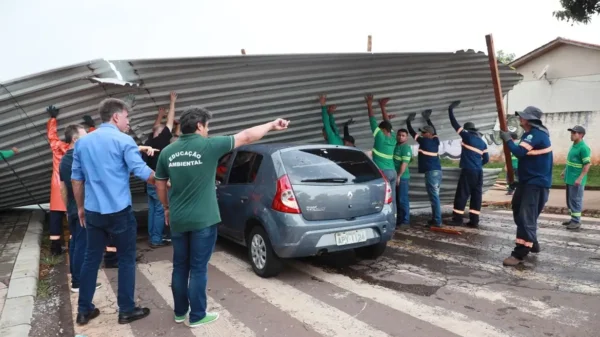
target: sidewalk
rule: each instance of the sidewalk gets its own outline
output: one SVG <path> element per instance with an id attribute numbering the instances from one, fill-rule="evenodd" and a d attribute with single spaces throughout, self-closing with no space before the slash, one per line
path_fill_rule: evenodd
<path id="1" fill-rule="evenodd" d="M 566 193 L 564 189 L 551 189 L 548 202 L 546 204 L 546 212 L 568 214 L 568 210 L 566 206 Z M 506 191 L 505 187 L 499 187 L 495 186 L 486 192 L 483 197 L 484 204 L 491 205 L 509 205 L 513 196 L 506 195 Z M 583 213 L 587 213 L 590 215 L 600 215 L 600 191 L 591 190 L 591 191 L 586 190 L 584 194 L 584 209 Z"/>
<path id="2" fill-rule="evenodd" d="M 0 213 L 0 336 L 7 337 L 23 337 L 28 336 L 31 325 L 34 303 L 37 291 L 38 272 L 40 259 L 40 239 L 43 228 L 44 214 L 40 211 L 32 211 L 14 210 Z"/>

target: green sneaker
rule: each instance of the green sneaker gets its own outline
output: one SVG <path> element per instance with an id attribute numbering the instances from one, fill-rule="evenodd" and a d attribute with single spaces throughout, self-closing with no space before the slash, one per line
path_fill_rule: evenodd
<path id="1" fill-rule="evenodd" d="M 205 317 L 199 321 L 193 322 L 190 321 L 190 328 L 193 328 L 205 325 L 214 322 L 219 318 L 219 314 L 215 313 L 207 312 Z"/>
<path id="2" fill-rule="evenodd" d="M 189 312 L 181 316 L 176 316 L 175 314 L 174 318 L 175 322 L 179 324 L 179 323 L 183 323 L 185 320 Z"/>

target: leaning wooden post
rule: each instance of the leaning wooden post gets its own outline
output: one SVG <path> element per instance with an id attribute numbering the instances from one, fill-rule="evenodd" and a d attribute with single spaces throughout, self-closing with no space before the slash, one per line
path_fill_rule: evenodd
<path id="1" fill-rule="evenodd" d="M 367 50 L 368 52 L 372 52 L 372 37 L 370 34 L 368 37 L 368 43 Z"/>
<path id="2" fill-rule="evenodd" d="M 503 98 L 500 80 L 498 67 L 492 35 L 488 34 L 486 37 L 486 41 L 488 52 L 489 63 L 494 91 L 500 128 L 503 131 L 508 131 L 507 124 L 507 119 L 503 102 Z M 510 184 L 514 182 L 514 173 L 512 165 L 511 154 L 510 150 L 507 144 L 503 141 L 503 146 L 507 172 L 507 183 Z"/>
<path id="3" fill-rule="evenodd" d="M 242 55 L 246 55 L 246 53 L 245 49 L 241 49 L 241 53 Z"/>

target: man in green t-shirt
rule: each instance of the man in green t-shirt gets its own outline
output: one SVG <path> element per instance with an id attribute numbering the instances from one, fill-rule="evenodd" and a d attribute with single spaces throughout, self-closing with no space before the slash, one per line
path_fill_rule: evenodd
<path id="1" fill-rule="evenodd" d="M 372 105 L 373 99 L 373 95 L 369 94 L 364 97 L 367 105 L 369 120 L 374 139 L 374 144 L 372 150 L 372 158 L 374 162 L 384 174 L 392 188 L 392 197 L 393 206 L 394 211 L 396 202 L 395 197 L 395 189 L 397 173 L 395 167 L 393 159 L 394 152 L 397 142 L 396 138 L 392 133 L 392 126 L 389 120 L 395 116 L 387 115 L 386 106 L 390 99 L 384 98 L 379 100 L 379 105 L 381 110 L 383 121 L 378 124 L 373 111 Z"/>
<path id="2" fill-rule="evenodd" d="M 408 166 L 412 159 L 412 147 L 407 143 L 408 137 L 408 131 L 405 129 L 400 129 L 396 134 L 397 144 L 394 151 L 393 162 L 394 160 L 395 169 L 397 173 L 396 184 L 397 222 L 401 229 L 405 229 L 409 227 L 410 219 L 409 184 L 410 174 Z"/>
<path id="3" fill-rule="evenodd" d="M 561 174 L 566 184 L 566 193 L 567 205 L 570 211 L 571 217 L 570 221 L 563 223 L 567 229 L 575 230 L 580 228 L 580 223 L 585 185 L 587 181 L 587 174 L 591 165 L 591 151 L 589 146 L 583 141 L 586 131 L 582 126 L 576 126 L 567 130 L 571 132 L 571 140 L 573 144 L 568 154 L 565 169 Z"/>
<path id="4" fill-rule="evenodd" d="M 184 112 L 180 119 L 181 136 L 177 141 L 167 146 L 160 154 L 155 175 L 158 196 L 164 208 L 166 224 L 171 227 L 173 250 L 173 264 L 172 287 L 174 299 L 175 322 L 184 323 L 190 307 L 189 318 L 190 327 L 196 327 L 213 322 L 218 318 L 218 314 L 206 312 L 207 265 L 212 253 L 217 237 L 217 225 L 221 220 L 217 202 L 215 180 L 218 161 L 225 154 L 240 146 L 258 141 L 270 131 L 278 131 L 287 129 L 289 121 L 281 119 L 245 130 L 233 136 L 220 136 L 208 138 L 209 122 L 211 114 L 207 109 L 193 108 Z M 167 194 L 167 184 L 169 180 L 171 185 Z"/>
<path id="5" fill-rule="evenodd" d="M 351 119 L 344 123 L 344 138 L 340 134 L 335 120 L 334 113 L 337 108 L 336 104 L 327 106 L 326 101 L 326 94 L 319 95 L 319 100 L 321 107 L 321 111 L 323 127 L 322 130 L 323 136 L 325 140 L 328 144 L 335 145 L 343 145 L 353 147 L 355 146 L 355 142 L 353 137 L 349 133 L 348 126 L 353 123 L 353 120 Z"/>

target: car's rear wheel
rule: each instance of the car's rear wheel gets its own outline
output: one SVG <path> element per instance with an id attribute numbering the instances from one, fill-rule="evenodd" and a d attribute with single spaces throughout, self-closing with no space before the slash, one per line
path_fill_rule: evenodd
<path id="1" fill-rule="evenodd" d="M 355 252 L 357 256 L 363 259 L 376 259 L 381 256 L 385 252 L 387 245 L 387 241 L 383 242 L 377 243 L 377 244 L 364 247 L 357 248 L 356 247 Z"/>
<path id="2" fill-rule="evenodd" d="M 283 264 L 281 260 L 274 252 L 269 238 L 264 229 L 259 226 L 255 226 L 251 231 L 247 239 L 248 252 L 251 265 L 255 273 L 260 277 L 267 278 L 275 276 L 279 274 L 283 268 Z"/>

